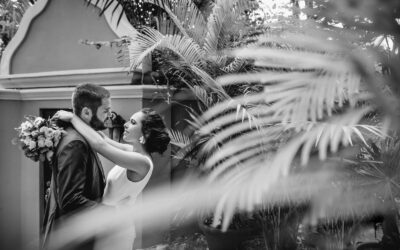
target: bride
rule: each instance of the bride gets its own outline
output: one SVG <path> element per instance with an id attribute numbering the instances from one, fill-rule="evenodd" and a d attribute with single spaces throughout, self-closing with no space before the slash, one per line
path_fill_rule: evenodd
<path id="1" fill-rule="evenodd" d="M 128 122 L 124 123 L 124 128 L 123 139 L 130 144 L 124 144 L 113 141 L 100 132 L 95 131 L 85 123 L 77 116 L 70 112 L 60 110 L 53 117 L 71 123 L 75 128 L 87 141 L 94 150 L 116 164 L 108 174 L 102 201 L 105 204 L 120 207 L 133 204 L 148 182 L 153 170 L 153 163 L 150 154 L 154 152 L 162 153 L 166 150 L 170 140 L 165 124 L 161 116 L 151 109 L 145 108 L 131 116 Z M 103 237 L 96 242 L 96 249 L 112 249 L 131 250 L 135 237 L 134 222 L 129 230 L 125 229 Z"/>

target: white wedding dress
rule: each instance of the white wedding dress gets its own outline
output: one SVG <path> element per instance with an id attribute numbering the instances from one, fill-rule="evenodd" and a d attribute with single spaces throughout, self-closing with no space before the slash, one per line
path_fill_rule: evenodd
<path id="1" fill-rule="evenodd" d="M 130 181 L 127 176 L 127 169 L 116 165 L 110 171 L 107 176 L 105 189 L 102 202 L 108 205 L 114 206 L 117 210 L 134 204 L 137 198 L 141 193 L 151 177 L 153 170 L 153 163 L 149 156 L 147 157 L 150 163 L 150 169 L 144 178 L 137 182 Z M 114 249 L 123 250 L 132 250 L 133 243 L 136 235 L 135 230 L 134 221 L 132 221 L 131 228 L 111 233 L 96 240 L 96 250 Z"/>

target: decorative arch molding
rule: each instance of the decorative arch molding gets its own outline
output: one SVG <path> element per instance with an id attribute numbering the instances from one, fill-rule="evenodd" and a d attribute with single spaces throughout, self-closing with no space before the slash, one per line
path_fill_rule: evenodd
<path id="1" fill-rule="evenodd" d="M 10 75 L 10 70 L 11 60 L 14 53 L 18 48 L 23 41 L 27 34 L 32 21 L 39 15 L 40 15 L 45 8 L 49 0 L 40 0 L 42 1 L 37 1 L 34 5 L 27 9 L 20 23 L 20 25 L 16 33 L 4 50 L 3 53 L 0 64 L 0 75 Z"/>
<path id="2" fill-rule="evenodd" d="M 46 7 L 51 0 L 38 0 L 34 5 L 27 9 L 21 21 L 20 26 L 15 35 L 10 42 L 4 51 L 1 59 L 0 66 L 0 75 L 8 75 L 11 73 L 10 68 L 12 58 L 14 54 L 22 43 L 27 35 L 30 27 L 34 19 L 40 15 L 46 8 Z M 122 6 L 118 5 L 116 1 L 113 1 L 111 4 L 103 14 L 110 28 L 118 37 L 127 36 L 133 37 L 138 32 L 132 26 L 123 12 Z M 105 5 L 105 0 L 91 0 L 90 4 L 97 6 L 97 8 L 102 9 Z M 121 12 L 122 12 L 122 17 L 118 24 L 118 19 Z M 95 4 L 97 1 L 97 5 Z"/>

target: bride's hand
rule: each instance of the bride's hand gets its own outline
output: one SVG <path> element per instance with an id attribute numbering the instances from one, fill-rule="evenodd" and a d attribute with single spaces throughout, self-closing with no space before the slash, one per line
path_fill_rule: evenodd
<path id="1" fill-rule="evenodd" d="M 71 112 L 66 111 L 62 110 L 58 110 L 60 111 L 57 111 L 55 115 L 54 115 L 52 119 L 56 119 L 61 120 L 66 122 L 70 122 L 72 119 L 74 114 Z"/>

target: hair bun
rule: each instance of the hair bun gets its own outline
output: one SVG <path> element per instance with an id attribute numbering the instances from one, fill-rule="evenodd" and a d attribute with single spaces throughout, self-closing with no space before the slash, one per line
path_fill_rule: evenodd
<path id="1" fill-rule="evenodd" d="M 142 121 L 142 131 L 145 138 L 145 142 L 144 146 L 147 152 L 150 153 L 157 152 L 161 154 L 166 151 L 166 150 L 170 141 L 169 133 L 168 135 L 167 131 L 166 126 L 161 116 L 153 110 L 148 108 L 145 108 L 141 111 L 146 115 Z"/>
<path id="2" fill-rule="evenodd" d="M 150 129 L 149 134 L 145 144 L 147 151 L 150 153 L 156 152 L 161 154 L 165 152 L 167 149 L 169 142 L 170 144 L 170 139 L 169 135 L 166 131 L 164 128 L 164 130 L 156 129 Z"/>
<path id="3" fill-rule="evenodd" d="M 153 128 L 150 132 L 147 143 L 146 142 L 148 152 L 151 153 L 156 152 L 160 154 L 164 153 L 167 149 L 168 145 L 171 140 L 169 137 L 169 135 L 165 130 L 161 131 L 154 129 Z"/>

